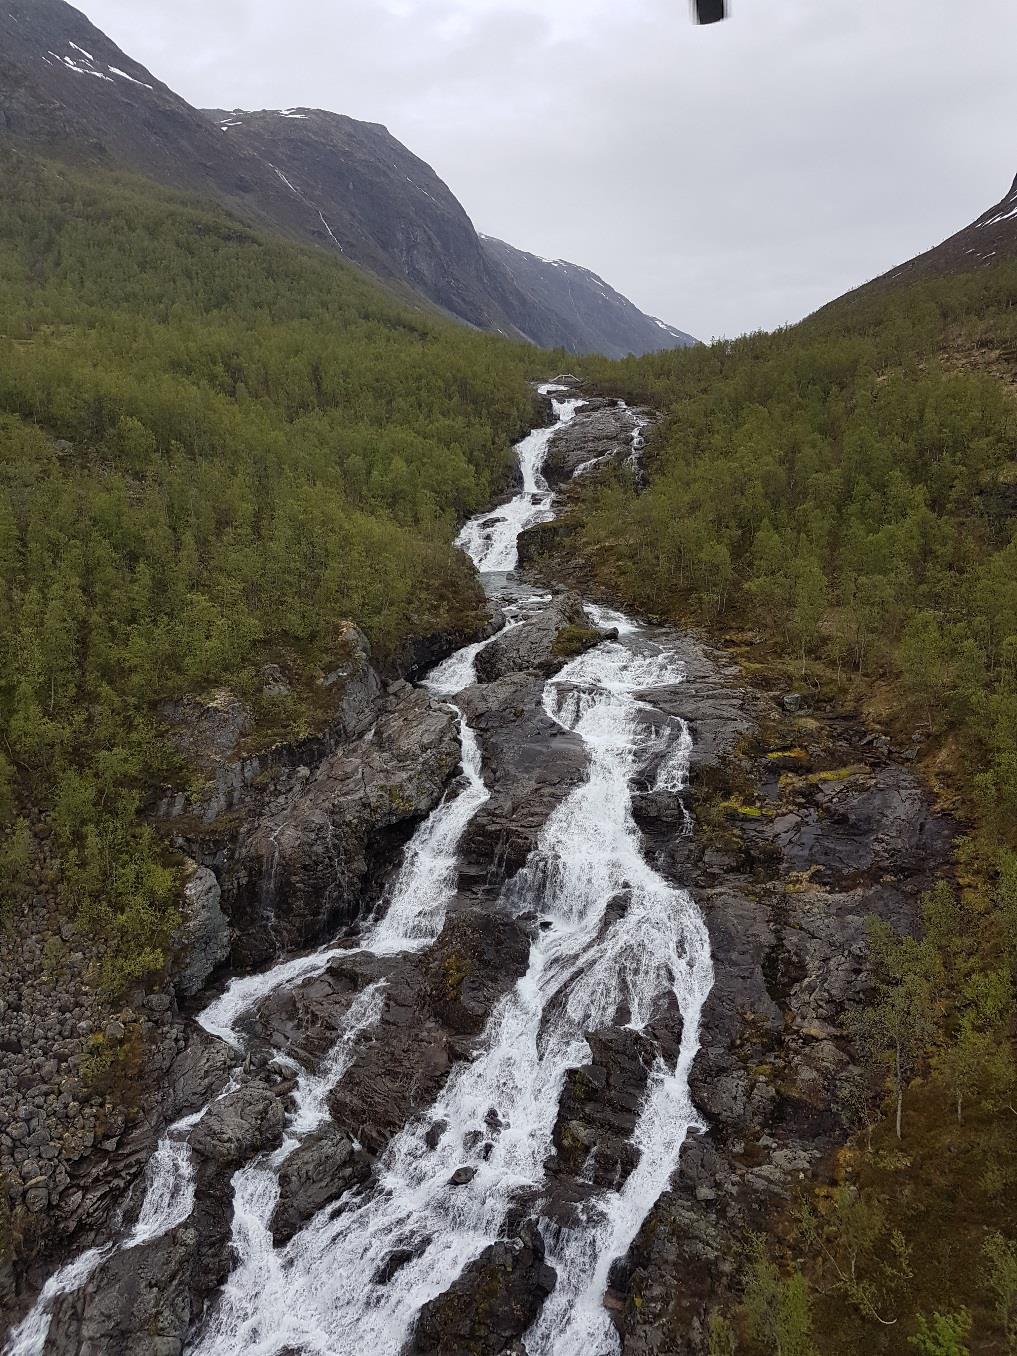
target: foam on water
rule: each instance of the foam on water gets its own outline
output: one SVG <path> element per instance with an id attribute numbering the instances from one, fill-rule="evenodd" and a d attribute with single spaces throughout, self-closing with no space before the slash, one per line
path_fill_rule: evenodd
<path id="1" fill-rule="evenodd" d="M 523 530 L 554 517 L 554 496 L 542 472 L 551 441 L 558 430 L 572 419 L 585 401 L 573 398 L 560 400 L 552 398 L 552 404 L 556 419 L 555 425 L 534 430 L 515 447 L 523 482 L 521 491 L 502 507 L 470 520 L 461 531 L 455 544 L 467 553 L 481 574 L 507 572 L 515 569 L 518 563 L 518 537 Z M 561 388 L 548 385 L 540 388 L 542 395 Z"/>
<path id="2" fill-rule="evenodd" d="M 685 1070 L 695 1048 L 699 1009 L 712 981 L 709 945 L 704 924 L 689 894 L 666 883 L 646 862 L 632 814 L 630 784 L 639 756 L 638 692 L 679 682 L 682 669 L 668 653 L 637 654 L 619 644 L 606 644 L 572 662 L 546 687 L 545 708 L 556 721 L 581 736 L 591 756 L 590 776 L 550 815 L 533 857 L 510 892 L 519 912 L 538 911 L 540 922 L 525 975 L 493 1012 L 474 1060 L 455 1068 L 429 1114 L 406 1126 L 385 1151 L 376 1187 L 349 1194 L 339 1210 L 325 1209 L 282 1251 L 273 1250 L 267 1228 L 251 1225 L 252 1215 L 272 1209 L 270 1184 L 249 1169 L 240 1175 L 246 1207 L 234 1233 L 234 1246 L 249 1248 L 198 1348 L 199 1356 L 272 1356 L 287 1347 L 324 1356 L 350 1356 L 368 1350 L 396 1356 L 423 1304 L 443 1291 L 498 1236 L 517 1192 L 541 1187 L 565 1072 L 590 1059 L 585 1034 L 613 1022 L 623 1006 L 633 1027 L 644 1027 L 672 993 L 687 1020 L 678 1068 L 655 1070 L 639 1122 L 640 1165 L 620 1192 L 604 1199 L 596 1224 L 555 1240 L 561 1302 L 551 1300 L 532 1334 L 533 1352 L 557 1352 L 574 1328 L 607 1352 L 607 1330 L 592 1334 L 608 1267 L 664 1188 L 693 1119 Z M 395 1251 L 410 1258 L 391 1275 L 385 1265 Z M 623 893 L 628 905 L 618 917 L 608 907 Z"/>

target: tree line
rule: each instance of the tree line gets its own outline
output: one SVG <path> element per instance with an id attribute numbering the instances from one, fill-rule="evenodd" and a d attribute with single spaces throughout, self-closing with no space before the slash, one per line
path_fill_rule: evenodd
<path id="1" fill-rule="evenodd" d="M 256 235 L 225 214 L 127 176 L 78 174 L 5 152 L 0 210 L 0 817 L 7 917 L 14 918 L 40 888 L 55 893 L 96 939 L 104 987 L 112 994 L 164 965 L 178 887 L 175 863 L 145 824 L 143 812 L 155 784 L 182 775 L 159 728 L 158 702 L 219 683 L 255 693 L 259 666 L 283 656 L 297 676 L 327 669 L 347 619 L 364 628 L 380 663 L 393 662 L 410 638 L 468 622 L 479 606 L 474 573 L 451 545 L 459 519 L 489 503 L 510 474 L 510 443 L 531 420 L 533 352 L 407 308 L 355 270 L 331 258 Z M 308 712 L 288 711 L 297 728 Z"/>

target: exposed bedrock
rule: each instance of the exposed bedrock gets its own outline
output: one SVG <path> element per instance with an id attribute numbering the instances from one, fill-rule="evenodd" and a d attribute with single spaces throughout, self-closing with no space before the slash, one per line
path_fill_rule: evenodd
<path id="1" fill-rule="evenodd" d="M 523 1336 L 538 1314 L 542 1302 L 555 1287 L 555 1271 L 546 1263 L 543 1239 L 534 1224 L 523 1224 L 509 1237 L 487 1248 L 442 1295 L 426 1303 L 422 1310 L 406 1356 L 460 1356 L 472 1352 L 479 1356 L 524 1356 Z"/>
<path id="2" fill-rule="evenodd" d="M 460 878 L 464 885 L 496 895 L 505 881 L 523 866 L 550 814 L 559 802 L 588 775 L 588 760 L 581 738 L 557 725 L 543 710 L 544 678 L 534 673 L 515 673 L 483 686 L 469 688 L 458 700 L 480 741 L 490 798 L 468 826 L 461 848 Z"/>
<path id="3" fill-rule="evenodd" d="M 506 629 L 478 654 L 475 667 L 479 681 L 488 683 L 511 674 L 535 672 L 548 676 L 560 669 L 572 658 L 602 641 L 608 634 L 592 626 L 578 594 L 566 593 L 556 598 L 536 616 L 519 626 Z"/>
<path id="4" fill-rule="evenodd" d="M 283 1105 L 274 1089 L 252 1081 L 214 1104 L 191 1133 L 190 1146 L 196 1162 L 195 1203 L 188 1220 L 157 1239 L 118 1251 L 99 1265 L 81 1288 L 62 1297 L 55 1305 L 44 1349 L 46 1356 L 180 1356 L 188 1334 L 209 1296 L 225 1281 L 230 1265 L 230 1232 L 233 1209 L 232 1174 L 258 1153 L 279 1146 L 285 1117 Z"/>
<path id="5" fill-rule="evenodd" d="M 543 471 L 549 484 L 556 486 L 566 483 L 576 474 L 592 469 L 595 464 L 620 463 L 628 459 L 634 451 L 633 436 L 639 428 L 649 422 L 651 412 L 631 409 L 613 402 L 598 399 L 590 401 L 578 410 L 575 418 L 555 433 Z"/>
<path id="6" fill-rule="evenodd" d="M 716 978 L 703 1014 L 700 1048 L 689 1083 L 707 1128 L 688 1142 L 670 1191 L 656 1203 L 627 1257 L 613 1268 L 609 1301 L 627 1356 L 706 1352 L 706 1316 L 735 1278 L 739 1239 L 788 1201 L 804 1179 L 827 1179 L 836 1149 L 850 1132 L 850 1091 L 860 1077 L 844 1020 L 869 991 L 866 920 L 877 915 L 901 933 L 915 929 L 920 895 L 949 856 L 953 825 L 932 811 L 927 795 L 911 772 L 874 753 L 864 728 L 807 721 L 810 753 L 794 747 L 805 730 L 753 695 L 754 714 L 776 738 L 748 740 L 736 757 L 694 764 L 691 805 L 701 819 L 692 838 L 678 837 L 667 821 L 651 814 L 642 823 L 661 864 L 690 885 L 710 929 Z M 795 772 L 773 773 L 792 749 Z"/>
<path id="7" fill-rule="evenodd" d="M 219 910 L 230 920 L 233 968 L 253 968 L 288 950 L 312 943 L 359 918 L 376 884 L 418 822 L 436 806 L 460 761 L 458 723 L 449 707 L 401 679 L 384 685 L 372 665 L 366 641 L 355 628 L 348 628 L 345 660 L 321 682 L 334 695 L 335 715 L 321 734 L 246 755 L 238 742 L 249 727 L 235 700 L 218 693 L 206 702 L 179 703 L 164 712 L 180 749 L 198 760 L 206 775 L 205 785 L 189 797 L 180 793 L 165 797 L 160 810 L 178 841 L 206 871 L 195 876 L 190 891 L 197 896 L 182 938 L 188 956 L 177 985 L 182 994 L 194 993 L 222 960 L 222 934 L 207 873 L 210 869 L 220 888 Z"/>

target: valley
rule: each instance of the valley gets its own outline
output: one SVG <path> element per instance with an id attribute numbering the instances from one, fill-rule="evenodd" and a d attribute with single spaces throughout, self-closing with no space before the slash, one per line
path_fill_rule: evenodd
<path id="1" fill-rule="evenodd" d="M 126 1233 L 117 1237 L 119 1206 L 92 1231 L 97 1244 L 56 1272 L 9 1341 L 10 1356 L 142 1349 L 130 1335 L 139 1321 L 167 1347 L 205 1353 L 374 1350 L 579 1352 L 654 1351 L 659 1331 L 702 1333 L 733 1275 L 738 1234 L 793 1180 L 817 1173 L 842 1133 L 833 1092 L 853 1068 L 841 1027 L 865 980 L 864 920 L 872 910 L 911 928 L 920 891 L 949 850 L 950 826 L 931 814 L 919 783 L 884 753 L 874 760 L 859 730 L 783 756 L 803 721 L 738 683 L 737 669 L 688 634 L 643 624 L 554 587 L 543 593 L 516 573 L 518 537 L 553 520 L 559 501 L 543 474 L 560 441 L 590 461 L 630 459 L 645 416 L 551 385 L 555 420 L 518 444 L 522 488 L 504 505 L 467 522 L 459 538 L 480 569 L 497 630 L 447 656 L 416 686 L 378 683 L 366 660 L 345 678 L 344 709 L 360 712 L 359 725 L 269 794 L 206 807 L 200 836 L 187 828 L 188 806 L 168 806 L 169 826 L 208 879 L 215 865 L 239 961 L 273 963 L 227 982 L 222 996 L 173 1021 L 185 1044 L 167 1080 L 175 1096 L 146 1121 L 171 1118 L 144 1173 L 110 1158 L 126 1200 Z M 364 819 L 337 767 L 374 767 L 382 792 L 403 776 L 419 827 L 367 895 L 338 913 L 335 891 L 350 868 L 350 825 L 359 821 L 369 856 L 392 816 L 372 793 Z M 730 783 L 787 765 L 800 776 L 760 787 L 781 811 L 757 822 L 728 793 Z M 415 710 L 413 744 L 392 744 L 389 726 Z M 313 916 L 303 912 L 309 882 L 321 880 Z M 616 447 L 604 452 L 609 415 Z"/>
<path id="2" fill-rule="evenodd" d="M 1014 190 L 945 241 L 785 327 L 705 344 L 636 307 L 592 270 L 483 235 L 441 177 L 381 125 L 316 107 L 205 109 L 186 101 L 63 0 L 12 0 L 0 13 L 0 1185 L 0 1349 L 9 1356 L 841 1356 L 1012 1356 L 1017 1342 L 1017 505 L 1017 200 Z M 598 186 L 635 164 L 642 147 L 572 126 L 563 131 Z M 816 194 L 796 216 L 792 294 L 804 276 Z M 698 49 L 711 62 L 741 41 L 738 16 Z M 711 275 L 721 294 L 745 263 L 738 246 Z M 656 164 L 631 211 L 645 212 L 667 166 Z M 698 140 L 684 131 L 673 163 L 693 164 Z M 617 116 L 646 109 L 627 83 Z M 539 24 L 519 33 L 527 71 Z"/>

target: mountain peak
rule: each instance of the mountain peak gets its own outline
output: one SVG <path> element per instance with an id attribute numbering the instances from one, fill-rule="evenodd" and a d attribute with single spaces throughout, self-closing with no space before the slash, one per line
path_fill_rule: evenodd
<path id="1" fill-rule="evenodd" d="M 618 356 L 695 342 L 682 332 L 645 315 L 592 271 L 564 260 L 547 261 L 477 233 L 465 210 L 432 168 L 401 144 L 383 125 L 304 106 L 257 110 L 194 109 L 63 0 L 5 0 L 0 16 L 0 135 L 49 156 L 131 169 L 167 185 L 214 197 L 248 222 L 339 253 L 407 295 L 416 294 L 468 324 L 548 347 Z"/>

